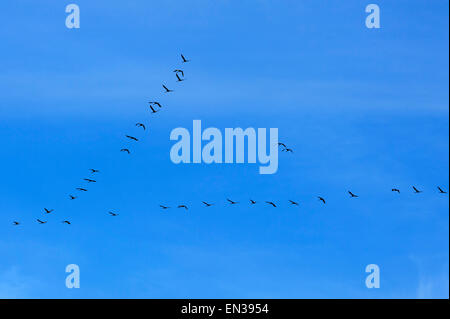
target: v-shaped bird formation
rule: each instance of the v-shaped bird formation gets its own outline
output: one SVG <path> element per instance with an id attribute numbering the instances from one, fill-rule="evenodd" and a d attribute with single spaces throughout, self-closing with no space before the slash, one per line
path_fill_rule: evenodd
<path id="1" fill-rule="evenodd" d="M 97 169 L 90 168 L 91 177 L 81 179 L 87 184 L 97 183 L 97 179 L 94 179 L 96 175 L 101 173 L 101 171 Z M 157 100 L 148 102 L 151 113 L 154 114 L 160 111 L 163 107 Z M 182 82 L 186 80 L 184 71 L 180 69 L 173 70 L 176 78 L 176 82 Z M 281 152 L 292 153 L 294 152 L 292 148 L 288 147 L 285 143 L 277 143 L 281 148 Z M 188 211 L 191 206 L 185 203 L 179 203 L 174 205 L 177 209 Z M 279 202 L 268 200 L 260 203 L 275 208 L 279 207 Z M 226 198 L 225 204 L 231 206 L 241 204 L 241 202 Z M 285 202 L 290 206 L 300 206 L 300 201 L 290 199 Z M 139 138 L 126 134 L 125 138 L 133 143 L 139 142 Z M 162 84 L 163 92 L 164 94 L 176 91 L 167 86 L 166 84 Z M 207 201 L 201 201 L 203 207 L 208 208 L 218 204 Z M 88 191 L 87 186 L 81 186 L 74 189 L 81 194 Z M 135 126 L 145 131 L 147 130 L 147 126 L 139 121 Z M 132 155 L 129 146 L 120 149 L 120 152 L 126 153 L 128 155 Z M 317 200 L 323 205 L 328 204 L 325 198 L 317 195 Z M 360 196 L 356 194 L 349 190 L 348 189 L 349 198 L 356 199 Z M 43 208 L 45 216 L 53 213 L 54 209 Z M 418 194 L 424 192 L 415 186 L 412 186 L 413 193 Z M 46 224 L 49 221 L 36 218 L 36 222 L 40 225 Z M 181 60 L 182 64 L 190 62 L 182 53 L 181 56 Z M 437 188 L 439 194 L 448 194 L 439 185 Z M 248 203 L 250 205 L 257 205 L 259 202 L 249 198 Z M 159 204 L 160 209 L 165 210 L 172 208 L 163 204 Z M 115 212 L 109 211 L 107 213 L 112 217 L 116 217 L 120 215 Z M 80 197 L 72 194 L 69 195 L 69 200 L 75 200 Z M 396 193 L 401 194 L 400 188 L 392 188 L 391 191 Z M 16 220 L 11 223 L 15 226 L 22 225 L 22 222 Z M 72 225 L 71 221 L 67 220 L 62 220 L 61 223 L 68 225 Z"/>

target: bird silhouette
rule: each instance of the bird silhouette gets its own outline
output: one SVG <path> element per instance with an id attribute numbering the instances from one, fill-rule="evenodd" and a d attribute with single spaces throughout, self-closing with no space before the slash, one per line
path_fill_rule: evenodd
<path id="1" fill-rule="evenodd" d="M 20 223 L 16 221 L 13 221 L 13 225 L 16 226 L 20 225 Z"/>
<path id="2" fill-rule="evenodd" d="M 393 187 L 392 192 L 396 192 L 400 194 L 400 190 L 395 188 L 394 189 Z"/>
<path id="3" fill-rule="evenodd" d="M 447 192 L 442 189 L 442 188 L 438 186 L 437 189 L 438 187 L 439 193 L 443 194 L 447 194 Z"/>
<path id="4" fill-rule="evenodd" d="M 185 208 L 183 209 L 188 210 L 188 207 L 187 206 L 183 204 L 184 205 L 178 205 L 177 209 L 178 208 Z"/>
<path id="5" fill-rule="evenodd" d="M 107 212 L 112 216 L 118 216 L 119 214 L 112 212 Z"/>
<path id="6" fill-rule="evenodd" d="M 146 129 L 146 128 L 144 124 L 140 123 L 136 123 L 137 128 L 138 127 L 142 127 L 145 131 Z"/>
<path id="7" fill-rule="evenodd" d="M 414 186 L 412 186 L 413 189 L 415 193 L 421 193 L 423 192 L 419 190 Z"/>
<path id="8" fill-rule="evenodd" d="M 65 220 L 61 222 L 69 225 L 72 223 L 69 221 Z"/>
<path id="9" fill-rule="evenodd" d="M 288 152 L 293 153 L 293 150 L 289 148 L 286 148 L 281 151 L 283 152 Z"/>
<path id="10" fill-rule="evenodd" d="M 277 207 L 276 204 L 270 201 L 266 201 L 266 203 L 273 206 L 273 207 Z"/>
<path id="11" fill-rule="evenodd" d="M 83 180 L 89 183 L 94 183 L 98 181 L 92 179 L 84 178 Z"/>
<path id="12" fill-rule="evenodd" d="M 130 154 L 130 150 L 125 148 L 120 150 L 122 152 L 128 152 L 126 153 Z"/>
<path id="13" fill-rule="evenodd" d="M 251 205 L 253 205 L 257 203 L 257 202 L 251 199 L 250 200 Z"/>
<path id="14" fill-rule="evenodd" d="M 138 140 L 137 138 L 132 136 L 126 135 L 127 138 L 135 141 L 139 141 Z"/>
<path id="15" fill-rule="evenodd" d="M 84 188 L 76 188 L 78 191 L 87 192 L 88 190 Z"/>
<path id="16" fill-rule="evenodd" d="M 69 195 L 70 199 L 70 200 L 74 200 L 78 197 L 71 195 Z"/>
<path id="17" fill-rule="evenodd" d="M 288 201 L 293 205 L 299 206 L 299 203 L 291 200 Z"/>
<path id="18" fill-rule="evenodd" d="M 49 214 L 50 213 L 54 211 L 55 210 L 51 209 L 44 208 L 45 213 Z"/>
<path id="19" fill-rule="evenodd" d="M 175 74 L 177 78 L 177 82 L 181 82 L 185 80 L 183 79 L 181 79 L 178 74 L 179 73 L 175 73 Z"/>
<path id="20" fill-rule="evenodd" d="M 184 74 L 183 70 L 177 69 L 176 68 L 173 72 L 177 73 L 181 73 L 184 78 Z"/>
<path id="21" fill-rule="evenodd" d="M 318 197 L 319 201 L 322 201 L 324 205 L 325 203 L 326 205 L 326 202 L 324 198 L 319 196 Z"/>
<path id="22" fill-rule="evenodd" d="M 158 111 L 154 109 L 152 105 L 149 105 L 149 106 L 152 111 L 152 113 L 157 113 Z"/>
<path id="23" fill-rule="evenodd" d="M 168 209 L 171 208 L 163 205 L 158 205 L 163 209 Z"/>
<path id="24" fill-rule="evenodd" d="M 37 219 L 37 221 L 39 224 L 43 224 L 47 223 L 47 221 L 43 221 L 39 219 Z"/>
<path id="25" fill-rule="evenodd" d="M 94 169 L 90 169 L 91 173 L 97 173 L 101 171 Z"/>
<path id="26" fill-rule="evenodd" d="M 278 145 L 279 146 L 283 146 L 281 147 L 287 148 L 287 146 L 283 143 L 279 142 Z"/>
<path id="27" fill-rule="evenodd" d="M 169 89 L 164 85 L 162 85 L 165 90 L 165 93 L 169 93 L 174 91 Z"/>
<path id="28" fill-rule="evenodd" d="M 207 203 L 209 202 L 202 201 L 203 204 L 207 207 L 209 207 L 213 205 L 214 204 Z"/>
<path id="29" fill-rule="evenodd" d="M 228 202 L 233 205 L 239 203 L 234 201 L 233 201 L 229 199 L 227 199 Z"/>
<path id="30" fill-rule="evenodd" d="M 181 62 L 185 63 L 191 61 L 189 60 L 188 60 L 185 58 L 183 54 L 181 54 L 181 57 L 183 61 Z"/>
<path id="31" fill-rule="evenodd" d="M 356 198 L 360 196 L 356 195 L 350 191 L 348 191 L 348 192 L 352 198 Z"/>

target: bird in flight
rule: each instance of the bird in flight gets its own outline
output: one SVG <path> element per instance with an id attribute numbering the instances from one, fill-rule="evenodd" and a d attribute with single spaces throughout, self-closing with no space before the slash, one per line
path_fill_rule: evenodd
<path id="1" fill-rule="evenodd" d="M 91 173 L 97 173 L 100 171 L 95 169 L 90 169 Z"/>
<path id="2" fill-rule="evenodd" d="M 45 212 L 48 214 L 54 211 L 55 210 L 51 209 L 50 210 L 46 208 L 44 208 Z"/>
<path id="3" fill-rule="evenodd" d="M 203 204 L 207 207 L 209 207 L 213 205 L 214 204 L 207 203 L 209 202 L 202 201 Z"/>
<path id="4" fill-rule="evenodd" d="M 392 192 L 396 192 L 400 194 L 400 190 L 395 188 L 394 189 L 393 187 Z"/>
<path id="5" fill-rule="evenodd" d="M 324 203 L 322 204 L 326 204 L 326 202 L 324 198 L 319 196 L 318 199 Z"/>
<path id="6" fill-rule="evenodd" d="M 96 181 L 97 180 L 87 179 L 89 178 L 84 178 L 83 180 L 88 182 L 89 183 L 95 183 Z"/>
<path id="7" fill-rule="evenodd" d="M 251 199 L 250 200 L 251 205 L 253 205 L 257 203 L 257 202 Z"/>
<path id="8" fill-rule="evenodd" d="M 118 214 L 113 212 L 107 212 L 112 216 L 118 216 Z"/>
<path id="9" fill-rule="evenodd" d="M 159 102 L 153 101 L 148 103 L 152 104 L 157 105 L 160 109 L 162 106 Z"/>
<path id="10" fill-rule="evenodd" d="M 13 225 L 16 226 L 20 225 L 20 223 L 16 221 L 13 221 Z"/>
<path id="11" fill-rule="evenodd" d="M 183 61 L 183 63 L 189 62 L 191 60 L 187 60 L 184 56 L 185 55 L 181 54 L 181 57 Z"/>
<path id="12" fill-rule="evenodd" d="M 181 79 L 178 74 L 179 73 L 175 73 L 175 74 L 177 78 L 177 82 L 185 81 L 183 80 L 185 79 Z"/>
<path id="13" fill-rule="evenodd" d="M 149 105 L 149 106 L 152 111 L 152 113 L 154 113 L 158 112 L 158 111 L 154 109 L 152 105 Z"/>
<path id="14" fill-rule="evenodd" d="M 136 123 L 137 128 L 138 127 L 142 127 L 145 131 L 146 129 L 146 128 L 144 124 L 140 123 Z"/>
<path id="15" fill-rule="evenodd" d="M 88 190 L 84 188 L 75 188 L 80 191 L 87 192 Z"/>
<path id="16" fill-rule="evenodd" d="M 420 193 L 423 192 L 419 190 L 414 186 L 411 187 L 413 188 L 415 193 Z"/>
<path id="17" fill-rule="evenodd" d="M 70 221 L 65 220 L 61 222 L 69 225 L 71 224 Z"/>
<path id="18" fill-rule="evenodd" d="M 47 221 L 43 221 L 39 219 L 37 219 L 37 221 L 39 224 L 43 224 L 47 223 Z"/>
<path id="19" fill-rule="evenodd" d="M 188 210 L 188 207 L 185 205 L 179 205 L 178 208 L 186 208 L 184 209 Z"/>
<path id="20" fill-rule="evenodd" d="M 76 196 L 70 195 L 69 194 L 70 200 L 73 200 L 77 198 Z"/>
<path id="21" fill-rule="evenodd" d="M 356 198 L 360 196 L 356 195 L 350 191 L 348 191 L 348 192 L 352 198 Z"/>
<path id="22" fill-rule="evenodd" d="M 158 205 L 163 209 L 168 209 L 171 208 L 163 205 Z"/>
<path id="23" fill-rule="evenodd" d="M 233 201 L 229 199 L 227 199 L 228 202 L 233 205 L 233 204 L 237 204 L 238 202 Z"/>
<path id="24" fill-rule="evenodd" d="M 279 146 L 283 146 L 281 147 L 287 148 L 287 146 L 283 143 L 279 142 L 278 145 Z"/>
<path id="25" fill-rule="evenodd" d="M 281 151 L 283 152 L 289 152 L 293 153 L 293 150 L 289 148 L 286 148 Z"/>
<path id="26" fill-rule="evenodd" d="M 165 90 L 165 93 L 169 93 L 174 91 L 169 89 L 164 85 L 162 85 Z"/>
<path id="27" fill-rule="evenodd" d="M 132 136 L 126 135 L 127 138 L 135 141 L 139 141 L 138 140 L 137 138 Z"/>
<path id="28" fill-rule="evenodd" d="M 120 150 L 122 152 L 128 152 L 126 153 L 130 154 L 130 150 L 125 148 Z"/>
<path id="29" fill-rule="evenodd" d="M 299 203 L 291 200 L 288 201 L 293 205 L 299 206 Z"/>
<path id="30" fill-rule="evenodd" d="M 447 194 L 447 192 L 443 190 L 442 189 L 442 188 L 438 186 L 437 189 L 438 187 L 439 193 L 443 194 Z"/>
<path id="31" fill-rule="evenodd" d="M 183 70 L 177 69 L 176 68 L 173 72 L 177 73 L 181 73 L 184 78 L 184 74 Z"/>
<path id="32" fill-rule="evenodd" d="M 277 207 L 276 204 L 270 201 L 266 201 L 266 203 L 273 206 L 273 207 Z"/>

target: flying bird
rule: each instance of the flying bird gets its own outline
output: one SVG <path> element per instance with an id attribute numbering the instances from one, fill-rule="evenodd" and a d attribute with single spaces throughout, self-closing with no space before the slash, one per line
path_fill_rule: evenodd
<path id="1" fill-rule="evenodd" d="M 299 203 L 291 200 L 288 201 L 293 205 L 299 206 Z"/>
<path id="2" fill-rule="evenodd" d="M 37 219 L 37 221 L 39 224 L 43 224 L 47 223 L 47 221 L 43 221 L 39 219 Z"/>
<path id="3" fill-rule="evenodd" d="M 165 93 L 169 93 L 174 91 L 169 89 L 164 85 L 162 85 L 165 90 Z"/>
<path id="4" fill-rule="evenodd" d="M 112 216 L 118 216 L 118 214 L 113 212 L 107 212 Z"/>
<path id="5" fill-rule="evenodd" d="M 73 200 L 77 198 L 76 196 L 70 195 L 69 194 L 70 200 Z"/>
<path id="6" fill-rule="evenodd" d="M 289 152 L 293 153 L 293 150 L 289 148 L 286 148 L 281 151 L 283 152 Z"/>
<path id="7" fill-rule="evenodd" d="M 148 103 L 152 104 L 157 105 L 160 109 L 162 106 L 159 102 L 153 101 Z"/>
<path id="8" fill-rule="evenodd" d="M 95 183 L 96 181 L 97 180 L 87 179 L 89 178 L 84 178 L 83 180 L 88 182 L 89 183 Z"/>
<path id="9" fill-rule="evenodd" d="M 396 192 L 400 194 L 400 190 L 395 188 L 394 189 L 393 187 L 392 192 Z"/>
<path id="10" fill-rule="evenodd" d="M 146 128 L 144 124 L 140 123 L 136 123 L 137 128 L 138 127 L 142 127 L 145 131 L 146 129 Z"/>
<path id="11" fill-rule="evenodd" d="M 419 190 L 414 186 L 411 187 L 413 188 L 415 193 L 420 193 L 423 192 Z"/>
<path id="12" fill-rule="evenodd" d="M 127 138 L 135 141 L 139 141 L 138 140 L 137 138 L 132 136 L 126 135 Z"/>
<path id="13" fill-rule="evenodd" d="M 166 209 L 171 208 L 163 205 L 159 205 L 162 209 Z"/>
<path id="14" fill-rule="evenodd" d="M 233 205 L 233 204 L 237 204 L 238 202 L 233 201 L 229 199 L 227 199 L 228 202 Z"/>
<path id="15" fill-rule="evenodd" d="M 437 189 L 438 187 L 439 193 L 443 194 L 447 194 L 447 192 L 443 190 L 442 189 L 442 188 L 438 186 Z"/>
<path id="16" fill-rule="evenodd" d="M 250 200 L 251 205 L 253 205 L 257 203 L 257 202 L 251 199 Z"/>
<path id="17" fill-rule="evenodd" d="M 319 196 L 318 199 L 324 203 L 322 204 L 326 204 L 326 202 L 324 198 Z"/>
<path id="18" fill-rule="evenodd" d="M 348 191 L 348 192 L 352 198 L 356 198 L 360 196 L 356 195 L 350 191 Z"/>
<path id="19" fill-rule="evenodd" d="M 278 145 L 279 146 L 283 146 L 281 147 L 287 148 L 287 146 L 283 143 L 279 142 Z"/>
<path id="20" fill-rule="evenodd" d="M 95 169 L 90 169 L 91 173 L 97 173 L 100 171 Z"/>
<path id="21" fill-rule="evenodd" d="M 70 221 L 65 220 L 61 222 L 69 225 L 71 224 Z"/>
<path id="22" fill-rule="evenodd" d="M 126 153 L 130 154 L 130 150 L 125 148 L 120 150 L 122 152 L 128 152 Z"/>
<path id="23" fill-rule="evenodd" d="M 175 74 L 177 78 L 177 82 L 185 81 L 183 80 L 185 79 L 181 79 L 178 74 L 179 73 L 175 73 Z"/>
<path id="24" fill-rule="evenodd" d="M 184 56 L 185 55 L 181 54 L 181 57 L 183 61 L 183 63 L 189 62 L 191 60 L 187 60 Z"/>
<path id="25" fill-rule="evenodd" d="M 54 211 L 55 210 L 51 209 L 50 210 L 46 208 L 44 208 L 45 212 L 48 214 Z"/>
<path id="26" fill-rule="evenodd" d="M 178 208 L 186 208 L 184 209 L 188 210 L 188 207 L 185 205 L 179 205 Z"/>
<path id="27" fill-rule="evenodd" d="M 20 225 L 20 223 L 16 221 L 13 221 L 13 225 L 16 226 Z"/>
<path id="28" fill-rule="evenodd" d="M 158 111 L 153 108 L 152 105 L 149 105 L 149 106 L 152 111 L 152 113 L 157 113 Z"/>
<path id="29" fill-rule="evenodd" d="M 88 190 L 84 188 L 75 188 L 80 191 L 87 192 Z"/>
<path id="30" fill-rule="evenodd" d="M 181 73 L 184 78 L 184 74 L 183 70 L 177 69 L 176 68 L 173 72 L 177 73 Z"/>
<path id="31" fill-rule="evenodd" d="M 213 204 L 208 203 L 204 201 L 201 202 L 207 207 L 209 207 L 213 205 Z"/>
<path id="32" fill-rule="evenodd" d="M 276 204 L 270 201 L 266 201 L 266 203 L 273 206 L 273 207 L 277 207 Z"/>

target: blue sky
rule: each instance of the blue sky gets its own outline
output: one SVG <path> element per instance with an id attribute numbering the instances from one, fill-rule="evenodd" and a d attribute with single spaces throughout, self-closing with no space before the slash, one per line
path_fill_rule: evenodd
<path id="1" fill-rule="evenodd" d="M 65 3 L 53 1 L 17 1 L 4 3 L 0 15 L 1 26 L 0 121 L 2 182 L 0 188 L 0 298 L 449 298 L 449 203 L 447 195 L 439 195 L 435 186 L 449 187 L 448 1 L 376 1 L 381 10 L 381 30 L 365 28 L 365 1 L 134 1 L 122 2 L 77 0 L 81 13 L 81 29 L 65 28 Z M 295 149 L 293 154 L 281 153 L 277 175 L 259 175 L 256 164 L 176 165 L 169 160 L 171 130 L 179 126 L 191 129 L 193 120 L 201 119 L 203 127 L 279 128 L 279 139 Z M 81 267 L 81 289 L 65 288 L 65 266 L 74 263 Z M 365 288 L 365 266 L 374 263 L 381 269 L 381 289 Z M 67 198 L 83 185 L 82 178 L 90 177 L 89 168 L 101 169 L 97 183 L 73 202 Z M 153 117 L 148 111 L 147 101 L 160 100 L 165 107 Z M 175 209 L 160 211 L 158 204 L 176 205 L 186 202 L 190 211 Z M 260 203 L 252 207 L 246 203 L 250 198 L 260 201 L 273 200 L 280 206 L 276 209 Z M 177 84 L 172 69 L 183 66 L 187 81 Z M 162 82 L 176 89 L 172 95 L 162 95 Z M 139 143 L 131 146 L 124 134 L 140 137 Z M 145 134 L 133 125 L 143 121 L 149 128 Z M 130 156 L 118 152 L 124 145 L 133 149 Z M 287 205 L 288 198 L 301 202 L 298 208 Z M 180 52 L 192 60 L 181 66 Z M 201 200 L 217 203 L 211 208 L 202 207 Z M 56 209 L 50 216 L 44 216 L 43 207 Z M 226 197 L 242 202 L 230 208 Z M 317 195 L 327 198 L 326 207 L 317 201 Z M 46 225 L 37 225 L 35 218 L 49 220 Z M 425 192 L 413 195 L 412 184 Z M 361 196 L 350 200 L 347 189 Z M 108 210 L 118 211 L 119 217 L 108 216 Z M 391 193 L 393 186 L 401 189 L 401 195 Z M 60 223 L 66 218 L 73 222 L 69 227 Z M 23 222 L 19 227 L 12 226 L 13 219 Z"/>

